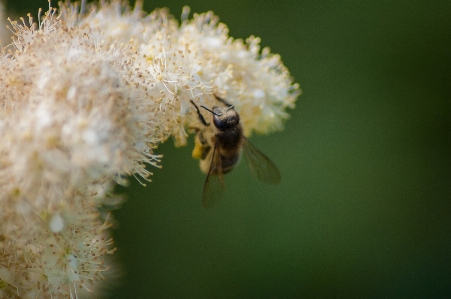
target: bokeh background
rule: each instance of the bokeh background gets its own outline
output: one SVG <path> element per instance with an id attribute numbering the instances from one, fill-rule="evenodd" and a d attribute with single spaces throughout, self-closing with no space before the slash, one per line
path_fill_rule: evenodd
<path id="1" fill-rule="evenodd" d="M 226 177 L 227 195 L 220 205 L 211 211 L 204 210 L 200 201 L 204 178 L 190 154 L 192 146 L 176 149 L 170 141 L 159 147 L 159 153 L 164 153 L 163 170 L 155 169 L 153 181 L 145 188 L 132 179 L 131 188 L 119 189 L 129 200 L 114 214 L 119 224 L 114 234 L 121 271 L 108 294 L 110 299 L 123 298 L 451 298 L 451 1 L 311 0 L 245 0 L 223 1 L 150 0 L 145 3 L 145 10 L 166 6 L 178 17 L 183 5 L 190 5 L 194 13 L 213 10 L 230 29 L 230 35 L 237 38 L 260 35 L 263 45 L 280 54 L 303 91 L 285 131 L 268 136 L 255 136 L 250 140 L 277 164 L 283 176 L 281 185 L 274 187 L 261 184 L 252 177 L 244 162 Z M 18 16 L 49 6 L 46 0 L 19 1 L 10 0 L 6 6 Z"/>

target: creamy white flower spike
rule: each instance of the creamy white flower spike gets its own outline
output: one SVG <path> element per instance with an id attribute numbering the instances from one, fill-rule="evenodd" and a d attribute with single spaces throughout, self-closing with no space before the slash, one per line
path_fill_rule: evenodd
<path id="1" fill-rule="evenodd" d="M 172 137 L 177 145 L 185 145 L 189 129 L 202 127 L 190 101 L 209 107 L 216 105 L 215 95 L 225 98 L 239 111 L 245 135 L 270 132 L 282 129 L 283 121 L 288 118 L 287 108 L 294 108 L 295 99 L 300 93 L 278 55 L 273 54 L 266 48 L 260 51 L 259 38 L 251 37 L 245 41 L 229 38 L 227 27 L 211 12 L 196 14 L 190 20 L 188 8 L 184 8 L 181 25 L 164 8 L 145 15 L 139 1 L 133 9 L 121 1 L 103 2 L 86 7 L 82 0 L 83 14 L 76 4 L 63 4 L 57 9 L 51 8 L 43 15 L 40 10 L 37 24 L 29 26 L 34 20 L 11 22 L 11 30 L 14 35 L 12 45 L 2 49 L 0 60 L 0 134 L 2 138 L 0 151 L 0 298 L 78 298 L 81 293 L 96 295 L 96 289 L 112 268 L 107 257 L 115 250 L 108 235 L 109 215 L 100 216 L 100 206 L 116 206 L 120 204 L 118 197 L 109 195 L 115 183 L 126 185 L 128 176 L 133 175 L 144 184 L 152 173 L 147 167 L 161 167 L 161 155 L 155 151 L 159 144 Z"/>

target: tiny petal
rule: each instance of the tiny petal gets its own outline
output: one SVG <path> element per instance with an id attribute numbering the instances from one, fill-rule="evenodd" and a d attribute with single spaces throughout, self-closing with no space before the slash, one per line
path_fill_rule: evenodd
<path id="1" fill-rule="evenodd" d="M 57 233 L 63 230 L 64 226 L 64 221 L 60 214 L 58 213 L 56 214 L 54 214 L 50 219 L 49 223 L 49 227 L 52 232 Z"/>

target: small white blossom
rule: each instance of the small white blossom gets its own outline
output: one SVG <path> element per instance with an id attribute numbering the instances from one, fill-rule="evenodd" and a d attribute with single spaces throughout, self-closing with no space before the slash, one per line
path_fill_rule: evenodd
<path id="1" fill-rule="evenodd" d="M 88 6 L 82 13 L 75 4 L 61 4 L 59 10 L 51 8 L 43 16 L 40 11 L 38 23 L 30 27 L 25 20 L 10 23 L 14 36 L 12 46 L 3 48 L 0 57 L 0 134 L 2 138 L 0 151 L 0 298 L 78 298 L 81 293 L 93 294 L 110 269 L 107 256 L 115 251 L 107 231 L 111 224 L 107 215 L 100 216 L 100 206 L 116 206 L 121 203 L 118 197 L 108 195 L 115 183 L 126 184 L 128 176 L 132 175 L 142 182 L 149 181 L 149 166 L 160 167 L 161 157 L 155 150 L 159 144 L 173 137 L 177 145 L 185 145 L 188 128 L 200 128 L 200 123 L 190 101 L 212 107 L 216 102 L 214 95 L 221 96 L 233 104 L 240 113 L 245 134 L 270 132 L 282 129 L 283 121 L 288 118 L 287 108 L 294 108 L 295 99 L 300 93 L 278 55 L 271 54 L 268 48 L 261 50 L 259 38 L 251 37 L 245 41 L 229 38 L 227 27 L 211 12 L 196 14 L 190 20 L 188 7 L 184 7 L 181 25 L 163 8 L 146 15 L 142 10 L 140 1 L 133 9 L 120 0 Z"/>

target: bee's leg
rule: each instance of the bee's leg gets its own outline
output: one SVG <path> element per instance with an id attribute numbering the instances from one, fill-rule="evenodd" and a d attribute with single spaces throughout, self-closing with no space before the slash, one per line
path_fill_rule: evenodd
<path id="1" fill-rule="evenodd" d="M 197 112 L 199 119 L 202 123 L 203 125 L 207 126 L 211 125 L 210 124 L 206 122 L 204 118 L 200 112 L 197 106 L 193 101 L 194 100 L 190 100 L 190 101 L 194 106 Z"/>
<path id="2" fill-rule="evenodd" d="M 206 157 L 211 148 L 208 144 L 201 131 L 198 131 L 195 137 L 195 146 L 192 152 L 192 157 L 196 159 L 204 160 Z"/>
<path id="3" fill-rule="evenodd" d="M 216 95 L 214 95 L 217 100 L 222 103 L 229 107 L 233 107 L 233 105 L 229 103 L 225 100 L 221 98 L 215 94 Z"/>
<path id="4" fill-rule="evenodd" d="M 204 147 L 207 143 L 207 141 L 204 136 L 202 132 L 199 130 L 197 133 L 197 138 L 198 136 L 199 140 Z"/>

